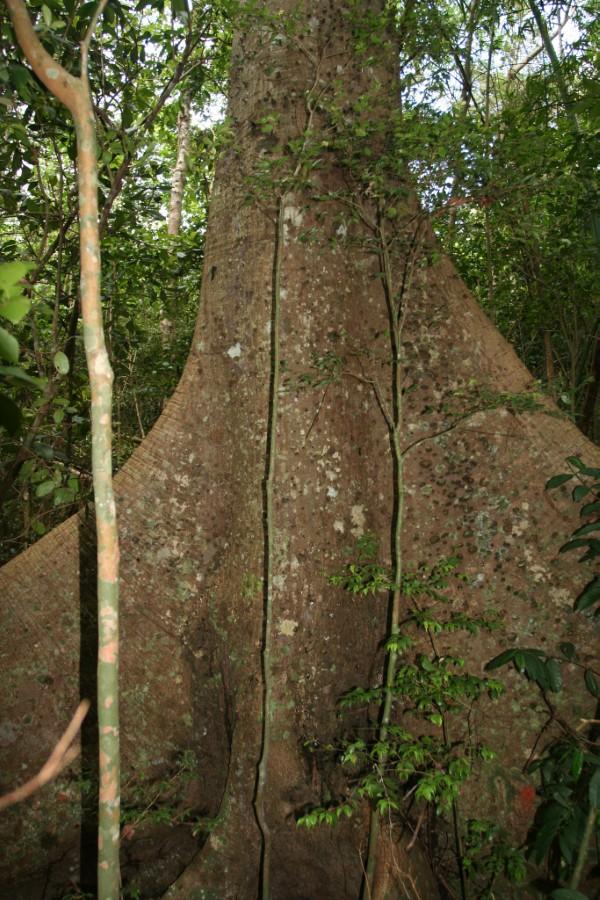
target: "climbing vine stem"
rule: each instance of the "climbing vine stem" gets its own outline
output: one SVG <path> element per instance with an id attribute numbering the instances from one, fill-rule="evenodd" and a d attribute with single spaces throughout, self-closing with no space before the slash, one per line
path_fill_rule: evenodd
<path id="1" fill-rule="evenodd" d="M 90 43 L 97 23 L 108 1 L 99 0 L 80 46 L 80 77 L 71 76 L 45 49 L 37 36 L 23 0 L 5 0 L 19 45 L 38 78 L 55 97 L 68 108 L 73 118 L 76 132 L 80 237 L 80 287 L 84 342 L 91 392 L 92 465 L 97 534 L 98 670 L 99 781 L 98 896 L 101 900 L 116 900 L 120 895 L 119 847 L 120 825 L 120 769 L 118 679 L 118 571 L 119 555 L 115 505 L 112 482 L 112 427 L 111 420 L 113 375 L 104 339 L 100 291 L 101 267 L 98 219 L 96 129 L 88 76 L 88 56 Z"/>
<path id="2" fill-rule="evenodd" d="M 391 414 L 384 414 L 390 436 L 393 472 L 393 507 L 391 529 L 392 588 L 390 594 L 388 634 L 392 642 L 386 659 L 383 700 L 381 709 L 378 739 L 383 745 L 386 741 L 392 713 L 394 694 L 393 690 L 398 658 L 397 643 L 393 639 L 399 635 L 401 612 L 401 586 L 403 570 L 402 543 L 402 530 L 404 511 L 404 456 L 401 449 L 401 434 L 403 419 L 401 334 L 404 314 L 402 294 L 396 295 L 388 242 L 381 211 L 378 215 L 377 230 L 380 269 L 388 317 L 391 360 L 391 385 L 392 405 Z M 381 820 L 380 812 L 375 807 L 371 813 L 362 899 L 375 897 L 375 876 Z M 379 764 L 384 767 L 386 760 L 383 756 Z"/>

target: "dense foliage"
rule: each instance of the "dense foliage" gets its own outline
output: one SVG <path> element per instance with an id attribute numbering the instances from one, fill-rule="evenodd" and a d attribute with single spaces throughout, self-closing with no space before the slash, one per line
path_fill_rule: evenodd
<path id="1" fill-rule="evenodd" d="M 120 466 L 144 436 L 176 384 L 183 366 L 196 310 L 202 259 L 202 241 L 208 193 L 216 151 L 216 133 L 204 110 L 218 102 L 228 59 L 229 31 L 227 9 L 157 2 L 132 4 L 110 3 L 104 16 L 102 36 L 94 43 L 90 60 L 100 158 L 99 191 L 103 245 L 103 293 L 106 335 L 115 375 L 115 462 Z M 20 346 L 20 357 L 4 347 L 0 389 L 3 413 L 0 521 L 4 539 L 3 560 L 16 553 L 74 509 L 88 496 L 90 487 L 88 403 L 89 395 L 80 327 L 77 203 L 73 129 L 68 114 L 44 90 L 18 56 L 6 14 L 0 13 L 3 95 L 0 116 L 4 138 L 0 152 L 4 183 L 0 229 L 0 262 L 27 261 L 29 271 L 24 287 L 30 313 L 12 324 L 10 335 Z M 67 67 L 76 65 L 78 43 L 95 4 L 68 3 L 30 4 L 42 41 Z M 178 113 L 186 91 L 192 96 L 193 133 L 187 157 L 195 177 L 186 181 L 184 227 L 179 235 L 167 235 L 165 217 L 178 138 Z"/>

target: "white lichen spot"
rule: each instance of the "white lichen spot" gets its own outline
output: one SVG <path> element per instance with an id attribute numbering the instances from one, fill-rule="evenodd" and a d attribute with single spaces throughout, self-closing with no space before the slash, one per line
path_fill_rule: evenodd
<path id="1" fill-rule="evenodd" d="M 360 505 L 356 505 L 351 508 L 351 520 L 354 526 L 351 530 L 351 533 L 356 537 L 361 537 L 364 533 L 364 528 L 366 520 L 364 512 L 364 507 Z"/>
<path id="2" fill-rule="evenodd" d="M 293 556 L 290 561 L 290 570 L 295 571 L 299 568 L 300 564 L 296 556 Z"/>
<path id="3" fill-rule="evenodd" d="M 327 489 L 327 497 L 332 499 L 336 497 L 337 497 L 338 493 L 337 489 L 330 485 Z"/>
<path id="4" fill-rule="evenodd" d="M 230 347 L 227 351 L 227 355 L 232 359 L 240 358 L 242 352 L 240 343 L 238 342 Z"/>
<path id="5" fill-rule="evenodd" d="M 298 622 L 290 619 L 281 619 L 278 624 L 278 631 L 281 635 L 286 636 L 293 636 L 295 632 L 298 627 Z"/>
<path id="6" fill-rule="evenodd" d="M 530 524 L 528 520 L 523 520 L 512 524 L 511 531 L 513 536 L 517 537 L 521 537 L 525 532 L 529 528 Z"/>
<path id="7" fill-rule="evenodd" d="M 573 593 L 564 588 L 554 588 L 549 591 L 550 599 L 557 605 L 562 607 L 566 605 L 572 606 Z"/>
<path id="8" fill-rule="evenodd" d="M 48 78 L 52 80 L 56 80 L 59 76 L 59 70 L 56 68 L 52 67 L 47 69 L 46 70 L 46 74 Z"/>
<path id="9" fill-rule="evenodd" d="M 334 531 L 335 531 L 341 534 L 344 534 L 345 530 L 344 523 L 340 520 L 336 520 L 333 524 Z"/>
<path id="10" fill-rule="evenodd" d="M 222 847 L 223 843 L 222 839 L 213 833 L 209 839 L 211 846 L 215 851 L 219 851 Z"/>
<path id="11" fill-rule="evenodd" d="M 276 589 L 281 590 L 285 587 L 285 575 L 275 575 L 272 580 L 273 585 Z"/>

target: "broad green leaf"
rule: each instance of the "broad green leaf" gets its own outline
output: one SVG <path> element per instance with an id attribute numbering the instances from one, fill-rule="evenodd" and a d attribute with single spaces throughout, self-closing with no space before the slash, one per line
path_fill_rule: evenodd
<path id="1" fill-rule="evenodd" d="M 69 362 L 68 358 L 65 353 L 61 351 L 57 351 L 54 355 L 53 359 L 54 365 L 57 371 L 62 375 L 66 375 L 69 371 Z"/>
<path id="2" fill-rule="evenodd" d="M 570 550 L 575 549 L 589 545 L 589 541 L 581 538 L 577 538 L 567 542 L 558 549 L 560 553 L 566 552 Z"/>
<path id="3" fill-rule="evenodd" d="M 493 670 L 500 667 L 513 660 L 517 650 L 514 648 L 502 652 L 502 653 L 495 657 L 486 664 L 484 668 L 488 671 Z"/>
<path id="4" fill-rule="evenodd" d="M 587 585 L 583 592 L 579 596 L 576 601 L 574 608 L 577 611 L 583 611 L 591 607 L 595 603 L 600 600 L 600 576 L 597 576 L 591 583 Z"/>
<path id="5" fill-rule="evenodd" d="M 552 801 L 541 811 L 539 819 L 540 823 L 533 837 L 532 854 L 533 861 L 537 864 L 541 864 L 548 852 L 566 815 L 568 814 L 564 807 L 557 803 Z"/>
<path id="6" fill-rule="evenodd" d="M 596 501 L 586 504 L 581 508 L 580 515 L 585 516 L 596 513 L 600 513 L 600 501 Z"/>
<path id="7" fill-rule="evenodd" d="M 0 327 L 0 356 L 2 357 L 11 363 L 17 363 L 19 356 L 19 344 L 15 337 L 4 329 Z"/>
<path id="8" fill-rule="evenodd" d="M 52 480 L 47 480 L 37 485 L 35 492 L 36 497 L 41 498 L 51 493 L 55 490 L 56 486 L 55 482 Z"/>
<path id="9" fill-rule="evenodd" d="M 42 16 L 47 27 L 51 27 L 52 23 L 52 13 L 50 9 L 44 3 L 42 6 Z"/>
<path id="10" fill-rule="evenodd" d="M 573 532 L 573 537 L 579 537 L 594 531 L 600 530 L 600 521 L 596 521 L 582 526 Z"/>
<path id="11" fill-rule="evenodd" d="M 0 366 L 0 374 L 9 377 L 18 379 L 39 389 L 42 389 L 46 383 L 46 379 L 36 377 L 30 375 L 18 366 Z"/>
<path id="12" fill-rule="evenodd" d="M 54 495 L 53 502 L 55 506 L 65 503 L 72 503 L 75 498 L 75 492 L 68 487 L 60 487 L 55 491 Z"/>
<path id="13" fill-rule="evenodd" d="M 573 478 L 573 474 L 568 474 L 559 474 L 552 477 L 546 482 L 545 489 L 552 489 L 557 487 L 565 483 Z"/>
<path id="14" fill-rule="evenodd" d="M 23 294 L 11 298 L 0 304 L 0 316 L 8 320 L 13 324 L 16 324 L 23 319 L 29 310 L 31 303 Z"/>
<path id="15" fill-rule="evenodd" d="M 8 397 L 0 393 L 0 428 L 4 428 L 8 434 L 15 435 L 19 430 L 21 423 L 21 413 L 19 407 Z"/>
<path id="16" fill-rule="evenodd" d="M 527 651 L 522 651 L 523 662 L 523 666 L 528 677 L 538 683 L 543 690 L 547 690 L 550 686 L 550 683 L 545 664 L 537 655 Z M 515 663 L 517 662 L 515 657 Z"/>
<path id="17" fill-rule="evenodd" d="M 34 266 L 33 262 L 13 261 L 6 263 L 0 264 L 0 290 L 6 290 L 19 283 Z"/>
<path id="18" fill-rule="evenodd" d="M 572 492 L 572 498 L 574 502 L 578 502 L 589 493 L 590 487 L 586 485 L 577 485 Z"/>

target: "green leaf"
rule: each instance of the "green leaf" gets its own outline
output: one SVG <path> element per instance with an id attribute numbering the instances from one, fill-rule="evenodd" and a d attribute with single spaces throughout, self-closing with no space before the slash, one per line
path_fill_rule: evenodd
<path id="1" fill-rule="evenodd" d="M 578 502 L 590 492 L 590 487 L 586 485 L 578 485 L 573 489 L 572 494 L 572 498 L 574 502 Z"/>
<path id="2" fill-rule="evenodd" d="M 574 750 L 571 762 L 571 776 L 576 782 L 579 778 L 582 771 L 584 758 L 584 754 L 580 747 L 575 747 Z"/>
<path id="3" fill-rule="evenodd" d="M 55 490 L 56 486 L 55 482 L 52 480 L 46 480 L 38 485 L 36 488 L 35 495 L 36 497 L 41 498 L 51 493 Z"/>
<path id="4" fill-rule="evenodd" d="M 21 413 L 19 407 L 8 397 L 0 393 L 0 427 L 5 429 L 8 434 L 15 435 L 19 430 L 21 423 Z"/>
<path id="5" fill-rule="evenodd" d="M 589 787 L 589 800 L 590 806 L 596 809 L 600 809 L 600 767 L 593 774 L 590 780 Z"/>
<path id="6" fill-rule="evenodd" d="M 600 521 L 595 521 L 582 526 L 573 532 L 573 537 L 579 537 L 594 531 L 600 530 Z"/>
<path id="7" fill-rule="evenodd" d="M 548 852 L 564 819 L 568 813 L 559 803 L 552 801 L 540 812 L 540 824 L 534 834 L 532 850 L 532 859 L 537 864 L 541 864 Z"/>
<path id="8" fill-rule="evenodd" d="M 45 385 L 46 379 L 36 377 L 29 374 L 19 366 L 0 366 L 0 374 L 9 377 L 18 379 L 39 389 L 42 389 Z"/>
<path id="9" fill-rule="evenodd" d="M 32 268 L 34 268 L 34 263 L 30 262 L 13 261 L 6 263 L 0 264 L 0 289 L 5 291 L 19 283 Z"/>
<path id="10" fill-rule="evenodd" d="M 0 305 L 0 316 L 8 320 L 13 324 L 20 322 L 28 312 L 30 307 L 30 302 L 22 293 L 8 299 Z"/>
<path id="11" fill-rule="evenodd" d="M 57 371 L 62 375 L 66 375 L 69 371 L 70 366 L 68 358 L 65 353 L 61 351 L 57 351 L 54 355 L 53 359 L 54 365 Z"/>
<path id="12" fill-rule="evenodd" d="M 577 656 L 575 646 L 570 642 L 563 642 L 559 644 L 559 648 L 564 657 L 569 661 L 575 660 Z"/>
<path id="13" fill-rule="evenodd" d="M 589 541 L 581 538 L 576 538 L 578 539 L 571 540 L 567 542 L 558 549 L 560 553 L 566 552 L 570 550 L 588 546 Z"/>
<path id="14" fill-rule="evenodd" d="M 575 604 L 574 609 L 577 611 L 583 611 L 589 608 L 600 599 L 600 574 L 590 583 L 586 587 L 578 597 Z"/>
<path id="15" fill-rule="evenodd" d="M 532 680 L 536 681 L 543 690 L 549 689 L 550 683 L 545 663 L 537 655 L 527 651 L 522 651 L 524 669 L 528 677 Z"/>
<path id="16" fill-rule="evenodd" d="M 52 21 L 52 14 L 50 9 L 44 3 L 42 6 L 42 16 L 47 27 L 51 27 Z"/>
<path id="17" fill-rule="evenodd" d="M 54 495 L 53 502 L 55 506 L 65 503 L 72 503 L 75 498 L 75 493 L 71 488 L 67 487 L 60 487 L 55 491 Z"/>
<path id="18" fill-rule="evenodd" d="M 579 470 L 585 469 L 585 465 L 581 459 L 577 456 L 570 456 L 565 460 L 571 465 Z"/>
<path id="19" fill-rule="evenodd" d="M 583 506 L 580 511 L 580 516 L 585 516 L 596 513 L 600 513 L 600 501 L 594 501 Z"/>
<path id="20" fill-rule="evenodd" d="M 559 888 L 554 890 L 550 896 L 554 900 L 590 900 L 587 896 L 578 891 L 571 888 Z"/>
<path id="21" fill-rule="evenodd" d="M 548 480 L 545 486 L 546 490 L 555 488 L 565 483 L 573 478 L 573 474 L 568 474 L 559 474 L 554 476 Z"/>
<path id="22" fill-rule="evenodd" d="M 589 692 L 592 696 L 596 697 L 600 696 L 600 689 L 596 678 L 594 674 L 590 669 L 586 669 L 584 675 L 584 681 L 587 688 Z"/>
<path id="23" fill-rule="evenodd" d="M 556 659 L 547 659 L 545 666 L 549 681 L 550 689 L 555 693 L 560 692 L 563 686 L 562 672 Z"/>
<path id="24" fill-rule="evenodd" d="M 4 329 L 0 327 L 0 356 L 2 357 L 11 363 L 17 363 L 19 356 L 19 347 L 18 342 L 14 336 L 10 334 Z"/>
<path id="25" fill-rule="evenodd" d="M 514 647 L 503 652 L 495 657 L 486 664 L 484 668 L 485 670 L 490 671 L 500 667 L 513 660 L 517 651 Z"/>

